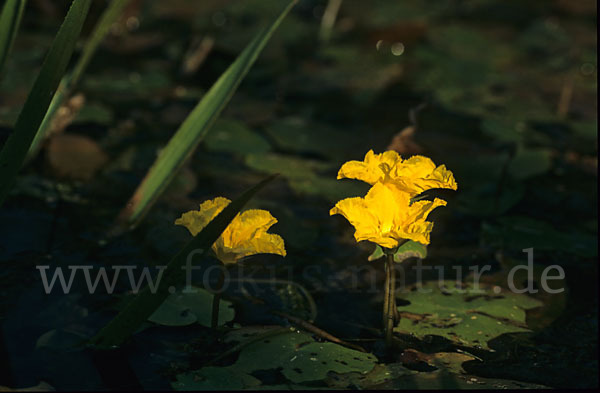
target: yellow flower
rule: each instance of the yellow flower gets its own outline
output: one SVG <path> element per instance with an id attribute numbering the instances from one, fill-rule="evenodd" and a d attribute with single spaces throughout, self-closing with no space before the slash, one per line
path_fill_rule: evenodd
<path id="1" fill-rule="evenodd" d="M 412 197 L 427 190 L 435 188 L 445 188 L 455 190 L 458 188 L 452 172 L 446 169 L 445 165 L 436 166 L 430 158 L 418 155 L 399 162 L 392 166 L 388 167 L 384 166 L 382 169 L 385 174 L 383 182 L 390 182 L 402 190 L 409 193 Z"/>
<path id="2" fill-rule="evenodd" d="M 338 173 L 337 179 L 347 178 L 360 180 L 372 185 L 384 179 L 385 173 L 381 166 L 383 164 L 388 167 L 392 167 L 398 162 L 402 160 L 398 153 L 392 150 L 380 154 L 376 154 L 370 149 L 365 156 L 364 161 L 350 161 L 343 164 Z"/>
<path id="3" fill-rule="evenodd" d="M 401 239 L 408 239 L 427 245 L 430 241 L 430 234 L 434 223 L 426 221 L 428 214 L 437 207 L 446 205 L 445 201 L 437 198 L 433 201 L 418 201 L 411 204 L 409 194 L 390 185 L 378 182 L 372 187 L 364 198 L 359 197 L 343 199 L 336 204 L 330 211 L 330 215 L 341 214 L 355 227 L 355 237 L 357 241 L 367 240 L 375 243 L 385 248 L 395 248 Z"/>
<path id="4" fill-rule="evenodd" d="M 246 256 L 263 253 L 270 253 L 285 256 L 286 252 L 283 239 L 279 235 L 267 233 L 268 229 L 278 221 L 267 210 L 251 209 L 238 214 L 232 221 L 213 245 L 212 248 L 219 260 L 226 264 L 233 263 Z M 175 224 L 185 226 L 194 237 L 198 233 L 231 202 L 228 198 L 218 197 L 212 200 L 207 200 L 200 205 L 200 210 L 187 212 L 175 221 Z"/>
<path id="5" fill-rule="evenodd" d="M 430 158 L 419 155 L 403 160 L 397 152 L 391 150 L 380 154 L 375 154 L 371 149 L 366 155 L 364 161 L 350 161 L 343 164 L 338 173 L 337 179 L 348 178 L 360 180 L 372 185 L 378 182 L 390 183 L 413 196 L 432 188 L 442 188 L 457 189 L 457 184 L 451 171 L 447 170 L 445 165 L 436 166 Z"/>

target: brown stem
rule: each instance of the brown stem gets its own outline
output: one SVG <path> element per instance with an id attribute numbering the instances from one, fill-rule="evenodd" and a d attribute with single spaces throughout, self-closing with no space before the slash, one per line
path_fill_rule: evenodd
<path id="1" fill-rule="evenodd" d="M 390 265 L 391 269 L 391 293 L 390 295 L 392 304 L 391 305 L 391 310 L 393 318 L 393 327 L 397 326 L 400 321 L 400 316 L 397 305 L 396 298 L 396 266 L 392 256 Z"/>
<path id="2" fill-rule="evenodd" d="M 279 316 L 283 317 L 287 319 L 294 324 L 305 330 L 317 335 L 327 340 L 347 347 L 353 349 L 357 350 L 361 352 L 368 352 L 360 346 L 344 341 L 334 336 L 327 332 L 304 320 L 282 312 L 277 311 L 273 311 L 272 313 Z"/>
<path id="3" fill-rule="evenodd" d="M 384 263 L 385 278 L 384 289 L 383 307 L 382 320 L 382 326 L 385 335 L 387 323 L 387 315 L 389 307 L 389 291 L 390 277 L 390 273 L 387 258 Z"/>
<path id="4" fill-rule="evenodd" d="M 212 311 L 211 318 L 211 328 L 215 330 L 218 326 L 220 302 L 224 283 L 224 272 L 221 268 L 219 275 L 216 292 L 213 295 Z"/>
<path id="5" fill-rule="evenodd" d="M 386 265 L 387 263 L 386 276 L 386 283 L 388 284 L 386 287 L 387 301 L 383 302 L 387 304 L 387 308 L 385 314 L 386 321 L 385 328 L 385 340 L 387 351 L 391 350 L 392 346 L 392 338 L 394 323 L 394 315 L 393 308 L 395 305 L 395 273 L 393 256 L 392 252 L 387 255 Z"/>

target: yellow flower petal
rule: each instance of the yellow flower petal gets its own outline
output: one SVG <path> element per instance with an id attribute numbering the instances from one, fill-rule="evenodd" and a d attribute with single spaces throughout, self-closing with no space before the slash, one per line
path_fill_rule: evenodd
<path id="1" fill-rule="evenodd" d="M 269 211 L 257 209 L 251 209 L 238 214 L 212 246 L 217 258 L 224 263 L 234 263 L 247 256 L 262 253 L 270 253 L 285 256 L 286 252 L 283 239 L 278 235 L 267 233 L 268 229 L 278 221 L 274 218 Z M 202 203 L 199 211 L 189 211 L 176 220 L 175 224 L 186 226 L 194 236 L 206 226 L 230 201 L 225 198 L 217 198 Z"/>
<path id="2" fill-rule="evenodd" d="M 337 175 L 337 179 L 348 178 L 360 180 L 373 185 L 378 182 L 390 183 L 413 196 L 432 188 L 446 188 L 456 190 L 457 185 L 453 175 L 444 165 L 436 166 L 430 158 L 419 155 L 403 160 L 397 152 L 392 150 L 377 154 L 370 150 L 365 156 L 364 161 L 350 161 L 343 164 Z"/>
<path id="3" fill-rule="evenodd" d="M 447 205 L 447 201 L 437 198 L 436 197 L 433 201 L 423 200 L 412 203 L 409 208 L 409 219 L 416 221 L 425 220 L 431 211 L 437 207 Z"/>
<path id="4" fill-rule="evenodd" d="M 401 159 L 397 152 L 392 150 L 379 154 L 375 154 L 372 149 L 368 151 L 363 161 L 350 161 L 344 164 L 340 169 L 337 176 L 337 179 L 348 178 L 360 180 L 373 185 L 378 181 L 382 179 L 385 173 L 382 169 L 382 165 L 385 167 L 392 167 Z"/>
<path id="5" fill-rule="evenodd" d="M 355 237 L 356 241 L 368 240 L 386 248 L 393 248 L 397 246 L 400 240 L 405 239 L 413 240 L 425 244 L 429 244 L 429 236 L 434 224 L 425 220 L 429 214 L 435 207 L 446 205 L 445 201 L 437 198 L 433 201 L 420 201 L 410 204 L 410 194 L 389 184 L 381 183 L 376 183 L 369 191 L 365 197 L 349 198 L 339 201 L 330 211 L 330 215 L 339 214 L 343 215 L 355 228 Z"/>
<path id="6" fill-rule="evenodd" d="M 346 218 L 355 228 L 355 238 L 357 241 L 368 240 L 380 244 L 380 242 L 390 243 L 394 239 L 382 240 L 377 241 L 379 237 L 383 238 L 380 234 L 378 218 L 370 212 L 368 206 L 363 198 L 355 197 L 357 198 L 347 198 L 340 201 L 330 210 L 330 215 L 340 214 Z"/>
<path id="7" fill-rule="evenodd" d="M 254 249 L 257 253 L 266 253 L 279 255 L 283 256 L 287 255 L 284 244 L 284 241 L 282 237 L 276 234 L 272 234 L 263 232 L 252 240 L 252 244 Z"/>
<path id="8" fill-rule="evenodd" d="M 380 183 L 376 183 L 369 191 L 365 198 L 349 198 L 339 201 L 330 211 L 330 215 L 339 214 L 343 215 L 355 228 L 355 232 L 354 236 L 357 241 L 367 240 L 376 243 L 385 248 L 392 248 L 398 246 L 398 239 L 394 233 L 394 217 L 398 214 L 400 206 L 397 203 L 398 196 L 394 194 L 392 190 Z"/>
<path id="9" fill-rule="evenodd" d="M 403 234 L 403 238 L 417 242 L 427 246 L 430 242 L 430 234 L 433 228 L 433 223 L 426 221 L 419 221 L 411 224 L 405 228 L 405 232 Z"/>
<path id="10" fill-rule="evenodd" d="M 231 202 L 229 199 L 222 197 L 217 197 L 217 198 L 203 202 L 200 206 L 200 210 L 187 212 L 175 221 L 175 225 L 185 226 L 190 232 L 194 236 L 198 233 Z"/>
<path id="11" fill-rule="evenodd" d="M 400 189 L 414 196 L 427 190 L 435 188 L 444 188 L 456 190 L 457 184 L 451 171 L 447 170 L 444 164 L 436 167 L 432 160 L 423 156 L 414 156 L 399 163 L 388 171 L 386 171 L 385 182 L 390 182 Z"/>
<path id="12" fill-rule="evenodd" d="M 273 225 L 277 223 L 277 219 L 272 216 L 271 213 L 265 210 L 257 209 L 250 209 L 239 214 L 231 223 L 223 234 L 227 247 L 234 247 L 237 243 L 242 242 L 255 236 L 256 233 L 261 232 L 265 232 Z"/>
<path id="13" fill-rule="evenodd" d="M 262 232 L 253 237 L 237 243 L 234 247 L 230 247 L 216 246 L 214 250 L 219 260 L 226 264 L 230 263 L 234 263 L 245 257 L 257 254 L 273 254 L 280 255 L 285 257 L 287 254 L 285 248 L 283 239 L 279 235 Z"/>
<path id="14" fill-rule="evenodd" d="M 397 227 L 399 228 L 398 235 L 403 238 L 415 241 L 427 245 L 430 241 L 430 233 L 433 228 L 433 223 L 426 220 L 430 212 L 437 207 L 446 205 L 446 201 L 435 197 L 434 201 L 418 201 L 409 206 L 408 210 L 404 216 L 402 221 Z"/>

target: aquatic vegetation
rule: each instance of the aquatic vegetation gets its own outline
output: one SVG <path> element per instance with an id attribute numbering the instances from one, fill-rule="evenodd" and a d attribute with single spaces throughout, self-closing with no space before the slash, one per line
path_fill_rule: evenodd
<path id="1" fill-rule="evenodd" d="M 395 324 L 393 319 L 398 319 L 395 297 L 395 280 L 394 255 L 401 245 L 410 240 L 426 245 L 430 243 L 430 234 L 433 228 L 433 222 L 426 221 L 428 214 L 437 207 L 446 205 L 446 201 L 436 197 L 433 201 L 423 200 L 414 201 L 411 199 L 424 191 L 435 188 L 457 189 L 457 184 L 452 173 L 443 165 L 436 167 L 432 160 L 423 156 L 414 156 L 404 161 L 397 152 L 391 150 L 377 155 L 371 149 L 366 155 L 364 161 L 350 161 L 343 164 L 338 173 L 338 179 L 348 178 L 361 180 L 373 185 L 365 197 L 346 198 L 338 202 L 330 211 L 330 215 L 341 214 L 355 227 L 355 238 L 357 242 L 365 240 L 372 242 L 384 248 L 384 252 L 387 256 L 383 324 L 388 348 L 391 347 L 392 331 Z"/>
<path id="2" fill-rule="evenodd" d="M 218 259 L 225 264 L 232 264 L 245 257 L 256 254 L 267 253 L 287 256 L 283 240 L 280 235 L 268 233 L 268 229 L 278 221 L 269 211 L 258 209 L 251 209 L 237 214 L 211 247 Z M 199 210 L 190 211 L 185 213 L 175 221 L 176 225 L 185 226 L 194 237 L 205 228 L 231 201 L 223 197 L 218 197 L 201 203 Z M 213 318 L 212 327 L 216 327 L 218 323 L 220 292 L 213 296 Z M 223 274 L 222 273 L 219 280 L 221 288 L 223 284 Z"/>
<path id="3" fill-rule="evenodd" d="M 595 1 L 556 1 L 548 8 L 529 2 L 478 1 L 474 2 L 253 0 L 220 2 L 159 1 L 7 0 L 0 7 L 0 200 L 1 326 L 0 389 L 73 389 L 278 390 L 339 389 L 364 390 L 579 387 L 597 387 L 597 202 L 597 66 Z"/>

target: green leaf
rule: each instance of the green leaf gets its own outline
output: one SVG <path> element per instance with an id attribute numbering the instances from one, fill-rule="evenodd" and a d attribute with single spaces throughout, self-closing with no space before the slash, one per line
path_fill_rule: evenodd
<path id="1" fill-rule="evenodd" d="M 360 150 L 364 143 L 364 136 L 359 133 L 350 132 L 346 129 L 340 129 L 316 122 L 307 121 L 306 119 L 297 117 L 287 117 L 280 120 L 274 120 L 265 131 L 273 140 L 277 146 L 288 151 L 307 153 L 307 152 L 320 154 L 324 157 L 335 158 L 341 160 L 347 158 L 349 151 Z"/>
<path id="2" fill-rule="evenodd" d="M 208 150 L 215 151 L 220 151 L 237 153 L 243 155 L 254 153 L 256 154 L 268 152 L 271 148 L 268 141 L 258 134 L 246 127 L 243 123 L 233 120 L 227 119 L 223 119 L 216 122 L 213 128 L 213 132 L 208 134 L 205 141 L 205 145 Z"/>
<path id="3" fill-rule="evenodd" d="M 401 322 L 394 330 L 401 333 L 407 333 L 422 339 L 428 335 L 436 335 L 444 337 L 458 344 L 488 349 L 488 341 L 504 333 L 521 332 L 530 332 L 525 323 L 526 317 L 526 310 L 538 307 L 543 304 L 537 300 L 522 294 L 518 294 L 496 287 L 492 290 L 483 286 L 477 292 L 470 286 L 460 289 L 455 287 L 456 283 L 451 281 L 440 283 L 436 282 L 425 283 L 421 289 L 402 294 L 401 298 L 410 302 L 410 305 L 397 307 L 402 314 Z"/>
<path id="4" fill-rule="evenodd" d="M 134 332 L 145 321 L 154 313 L 170 294 L 169 289 L 180 287 L 185 271 L 180 268 L 186 263 L 188 257 L 194 252 L 196 258 L 206 254 L 217 239 L 243 207 L 255 194 L 275 177 L 275 175 L 264 180 L 247 191 L 231 203 L 220 213 L 178 253 L 170 261 L 164 271 L 154 293 L 148 286 L 141 292 L 111 321 L 91 340 L 90 344 L 99 348 L 112 348 L 118 346 Z"/>
<path id="5" fill-rule="evenodd" d="M 241 379 L 243 375 L 249 375 L 256 371 L 281 368 L 281 372 L 290 382 L 297 383 L 321 380 L 326 377 L 329 372 L 334 371 L 339 373 L 356 372 L 365 373 L 372 370 L 377 360 L 375 356 L 357 351 L 329 342 L 316 342 L 310 334 L 299 332 L 285 332 L 251 343 L 243 348 L 236 362 L 232 365 L 221 369 L 219 374 L 234 372 L 236 377 Z M 203 368 L 199 372 L 203 374 L 209 372 L 214 375 L 214 370 Z"/>
<path id="6" fill-rule="evenodd" d="M 318 176 L 315 172 L 327 170 L 332 168 L 331 164 L 320 161 L 308 159 L 303 159 L 295 156 L 273 153 L 266 154 L 256 154 L 248 155 L 245 160 L 246 165 L 255 170 L 268 174 L 279 173 L 284 177 L 288 179 L 313 179 Z"/>
<path id="7" fill-rule="evenodd" d="M 457 208 L 466 214 L 483 217 L 492 216 L 498 216 L 503 214 L 518 203 L 525 196 L 525 188 L 522 182 L 507 178 L 503 180 L 501 185 L 494 181 L 482 182 L 471 187 L 460 193 L 457 198 L 458 203 Z"/>
<path id="8" fill-rule="evenodd" d="M 332 202 L 335 202 L 344 198 L 364 195 L 368 189 L 368 185 L 359 182 L 347 181 L 340 182 L 330 176 L 320 176 L 318 172 L 331 170 L 333 167 L 330 163 L 316 160 L 300 158 L 296 156 L 272 153 L 265 154 L 251 154 L 246 156 L 245 163 L 251 168 L 260 172 L 269 174 L 276 173 L 281 173 L 289 182 L 290 187 L 297 193 L 301 195 L 315 195 L 323 197 Z"/>
<path id="9" fill-rule="evenodd" d="M 17 33 L 22 17 L 23 11 L 27 0 L 6 0 L 2 9 L 0 16 L 0 72 L 1 72 L 8 56 Z"/>
<path id="10" fill-rule="evenodd" d="M 0 204 L 4 201 L 25 159 L 27 153 L 61 79 L 66 69 L 92 0 L 74 0 L 55 38 L 38 75 L 15 124 L 13 131 L 4 145 L 0 155 Z"/>
<path id="11" fill-rule="evenodd" d="M 333 203 L 345 198 L 352 197 L 364 196 L 368 190 L 368 185 L 360 182 L 346 181 L 341 182 L 332 177 L 316 176 L 311 178 L 296 178 L 290 180 L 290 187 L 296 192 L 301 195 L 318 195 Z"/>
<path id="12" fill-rule="evenodd" d="M 368 386 L 369 390 L 432 390 L 447 391 L 468 390 L 484 390 L 509 389 L 513 390 L 522 389 L 550 389 L 542 385 L 504 379 L 490 378 L 485 378 L 473 375 L 456 374 L 444 369 L 430 372 L 420 372 L 406 375 L 406 374 L 380 384 Z"/>
<path id="13" fill-rule="evenodd" d="M 295 383 L 320 380 L 326 377 L 329 371 L 341 372 L 368 372 L 373 368 L 377 359 L 373 355 L 357 351 L 329 342 L 320 343 L 314 341 L 310 335 L 305 333 L 288 333 L 272 337 L 268 340 L 257 342 L 249 345 L 242 350 L 237 361 L 231 368 L 248 373 L 258 370 L 264 370 L 282 367 L 282 373 L 286 378 Z"/>
<path id="14" fill-rule="evenodd" d="M 201 288 L 191 287 L 192 292 L 186 292 L 170 295 L 162 304 L 147 320 L 161 325 L 170 326 L 185 326 L 197 323 L 206 327 L 211 327 L 213 294 Z M 224 300 L 220 300 L 218 325 L 221 326 L 230 321 L 233 320 L 235 312 L 231 307 L 232 303 Z"/>
<path id="15" fill-rule="evenodd" d="M 524 180 L 524 179 L 547 172 L 551 167 L 551 150 L 540 148 L 535 149 L 531 148 L 519 148 L 516 153 L 516 154 L 510 162 L 508 168 L 510 174 L 516 179 Z"/>
<path id="16" fill-rule="evenodd" d="M 379 259 L 385 255 L 381 246 L 377 245 L 375 245 L 375 248 L 371 255 L 368 257 L 368 261 L 373 261 Z"/>
<path id="17" fill-rule="evenodd" d="M 77 114 L 73 122 L 74 124 L 79 123 L 94 123 L 107 126 L 112 122 L 114 117 L 113 113 L 111 109 L 103 105 L 99 104 L 88 104 L 86 103 Z"/>
<path id="18" fill-rule="evenodd" d="M 506 119 L 497 119 L 493 117 L 483 118 L 481 124 L 481 128 L 482 132 L 498 141 L 506 143 L 519 143 L 523 138 L 523 133 L 519 133 L 516 126 Z"/>
<path id="19" fill-rule="evenodd" d="M 325 381 L 330 388 L 354 390 L 360 387 L 360 390 L 367 389 L 371 386 L 378 385 L 404 376 L 417 374 L 417 371 L 411 370 L 403 366 L 402 363 L 390 363 L 386 364 L 378 364 L 369 372 L 365 374 L 356 372 L 340 374 L 335 373 L 331 373 Z"/>
<path id="20" fill-rule="evenodd" d="M 399 247 L 398 249 L 394 254 L 394 262 L 401 263 L 408 258 L 415 257 L 421 259 L 425 259 L 427 256 L 427 246 L 420 243 L 409 240 Z M 374 251 L 368 258 L 369 261 L 373 261 L 379 259 L 385 255 L 382 248 L 378 245 L 376 245 Z"/>
<path id="21" fill-rule="evenodd" d="M 226 367 L 206 367 L 194 372 L 176 375 L 176 381 L 172 383 L 173 390 L 183 391 L 220 390 L 240 390 L 245 388 L 249 388 L 257 386 L 261 384 L 259 380 L 247 374 L 241 373 Z"/>
<path id="22" fill-rule="evenodd" d="M 122 11 L 131 0 L 112 0 L 103 13 L 83 48 L 83 50 L 71 74 L 63 78 L 56 93 L 53 98 L 27 154 L 27 159 L 31 159 L 37 152 L 48 131 L 56 112 L 63 104 L 65 100 L 70 94 L 76 86 L 101 42 L 109 31 L 111 27 L 120 16 Z"/>
<path id="23" fill-rule="evenodd" d="M 409 240 L 399 247 L 397 251 L 394 254 L 394 261 L 398 263 L 402 262 L 408 258 L 415 257 L 421 259 L 425 259 L 427 256 L 427 246 L 420 243 Z"/>
<path id="24" fill-rule="evenodd" d="M 83 341 L 89 338 L 79 332 L 78 332 L 68 328 L 61 328 L 57 329 L 53 329 L 41 335 L 37 340 L 35 345 L 36 349 L 45 348 L 62 351 L 67 351 L 76 350 L 77 346 Z"/>
<path id="25" fill-rule="evenodd" d="M 130 200 L 120 214 L 118 220 L 120 226 L 132 226 L 137 224 L 165 189 L 181 167 L 203 139 L 241 82 L 276 29 L 294 5 L 296 1 L 291 1 L 271 24 L 259 32 L 238 57 L 220 77 L 210 89 L 186 119 L 161 152 Z"/>

